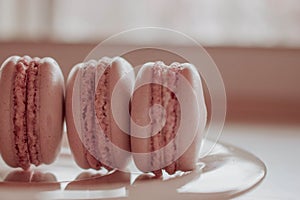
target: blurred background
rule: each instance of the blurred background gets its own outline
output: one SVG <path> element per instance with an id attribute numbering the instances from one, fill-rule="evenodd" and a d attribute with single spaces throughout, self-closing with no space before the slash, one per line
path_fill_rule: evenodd
<path id="1" fill-rule="evenodd" d="M 73 65 L 82 61 L 89 52 L 97 44 L 108 37 L 121 31 L 144 26 L 155 26 L 174 29 L 190 36 L 202 44 L 217 64 L 224 80 L 228 101 L 228 107 L 227 120 L 249 122 L 296 123 L 300 122 L 300 17 L 300 0 L 294 0 L 197 0 L 134 1 L 122 0 L 111 1 L 99 0 L 76 1 L 68 0 L 0 0 L 0 58 L 2 63 L 9 55 L 53 56 L 62 67 L 65 77 Z M 142 35 L 135 35 L 125 41 L 121 41 L 117 45 L 133 45 L 146 41 L 164 44 L 167 40 L 169 45 L 174 45 L 192 52 L 194 48 L 175 41 L 168 42 L 168 38 L 156 37 L 146 38 Z"/>
<path id="2" fill-rule="evenodd" d="M 179 0 L 175 2 L 171 0 L 161 1 L 157 0 L 147 1 L 117 1 L 93 0 L 83 1 L 61 0 L 0 0 L 0 40 L 5 41 L 17 40 L 22 41 L 49 41 L 75 43 L 97 42 L 101 39 L 105 38 L 121 31 L 142 26 L 157 26 L 174 29 L 182 31 L 196 39 L 203 45 L 212 46 L 253 46 L 268 47 L 273 46 L 296 47 L 300 47 L 300 21 L 300 2 L 297 0 L 252 0 L 251 2 L 244 0 L 201 0 L 197 1 L 185 0 Z M 138 42 L 138 36 L 131 40 Z M 157 38 L 151 38 L 156 42 Z"/>

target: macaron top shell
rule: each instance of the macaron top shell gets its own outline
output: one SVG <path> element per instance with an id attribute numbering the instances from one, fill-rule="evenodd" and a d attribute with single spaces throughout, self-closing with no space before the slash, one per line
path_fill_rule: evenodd
<path id="1" fill-rule="evenodd" d="M 64 81 L 62 73 L 56 61 L 51 58 L 31 58 L 28 56 L 21 57 L 17 56 L 12 56 L 5 61 L 1 67 L 0 72 L 0 111 L 2 117 L 0 121 L 1 130 L 0 133 L 1 150 L 2 156 L 5 162 L 12 167 L 21 167 L 25 169 L 29 168 L 31 164 L 38 165 L 43 163 L 48 164 L 53 162 L 59 150 L 62 135 L 64 91 Z"/>

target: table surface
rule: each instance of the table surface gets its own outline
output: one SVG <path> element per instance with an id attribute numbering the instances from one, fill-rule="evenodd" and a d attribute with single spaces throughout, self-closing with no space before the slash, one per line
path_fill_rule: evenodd
<path id="1" fill-rule="evenodd" d="M 259 158 L 265 163 L 267 170 L 267 174 L 264 180 L 256 188 L 245 194 L 236 198 L 239 200 L 250 200 L 254 199 L 265 200 L 294 200 L 299 199 L 300 193 L 300 156 L 300 125 L 279 125 L 253 124 L 231 123 L 227 123 L 225 126 L 221 136 L 220 141 L 224 143 L 230 144 L 245 150 L 253 154 Z M 11 195 L 11 191 L 7 191 L 6 195 Z M 6 196 L 2 192 L 1 197 Z M 18 194 L 14 194 L 16 196 L 20 196 Z M 22 194 L 23 198 L 24 198 L 23 192 Z"/>
<path id="2" fill-rule="evenodd" d="M 241 200 L 260 199 L 264 200 L 283 199 L 294 200 L 299 199 L 300 193 L 300 125 L 295 125 L 253 124 L 226 124 L 221 136 L 220 141 L 239 147 L 250 152 L 260 158 L 265 164 L 267 168 L 267 175 L 260 185 L 248 193 L 235 199 Z"/>

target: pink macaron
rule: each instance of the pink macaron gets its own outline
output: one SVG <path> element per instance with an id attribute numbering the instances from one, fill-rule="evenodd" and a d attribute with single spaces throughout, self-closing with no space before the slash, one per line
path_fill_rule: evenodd
<path id="1" fill-rule="evenodd" d="M 62 131 L 64 114 L 63 110 L 64 102 L 64 79 L 60 67 L 54 59 L 46 57 L 41 59 L 36 57 L 32 59 L 28 56 L 21 57 L 17 56 L 12 56 L 3 63 L 0 70 L 0 127 L 0 147 L 3 160 L 11 167 L 20 167 L 27 170 L 31 164 L 37 166 L 41 164 L 49 164 L 54 161 L 59 151 L 62 135 Z"/>
<path id="2" fill-rule="evenodd" d="M 78 64 L 72 69 L 69 75 L 67 83 L 66 100 L 66 117 L 68 138 L 70 146 L 76 162 L 80 167 L 86 169 L 90 168 L 95 169 L 105 168 L 109 170 L 117 168 L 121 169 L 125 167 L 128 161 L 128 157 L 130 150 L 130 138 L 129 133 L 130 121 L 128 112 L 129 108 L 129 103 L 125 100 L 130 98 L 131 91 L 134 84 L 134 76 L 132 66 L 124 59 L 120 57 L 111 58 L 105 57 L 98 61 L 92 60 Z M 118 98 L 114 100 L 114 105 L 112 105 L 112 95 L 117 83 L 121 86 L 121 91 Z M 122 129 L 116 121 L 116 118 L 121 119 L 120 123 L 124 125 Z M 113 116 L 112 107 L 117 108 L 117 112 Z"/>
<path id="3" fill-rule="evenodd" d="M 194 169 L 196 164 L 201 143 L 201 139 L 205 128 L 207 114 L 206 109 L 201 81 L 199 74 L 196 69 L 192 64 L 184 63 L 172 63 L 169 67 L 162 62 L 145 63 L 139 71 L 137 75 L 134 92 L 131 103 L 131 115 L 132 119 L 131 128 L 131 147 L 136 166 L 143 172 L 152 172 L 157 176 L 161 176 L 164 169 L 168 174 L 173 174 L 177 171 L 189 171 Z"/>

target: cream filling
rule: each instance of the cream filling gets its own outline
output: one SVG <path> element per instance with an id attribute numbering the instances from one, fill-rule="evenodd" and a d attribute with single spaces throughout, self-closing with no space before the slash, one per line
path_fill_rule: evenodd
<path id="1" fill-rule="evenodd" d="M 38 85 L 38 79 L 37 79 L 39 71 L 38 66 L 39 65 L 33 62 L 31 62 L 27 70 L 27 113 L 26 111 L 27 117 L 27 128 L 28 146 L 30 159 L 31 163 L 37 166 L 41 163 L 41 159 L 40 150 L 39 140 L 38 135 L 39 137 L 38 120 L 38 107 L 37 105 L 39 101 Z"/>
<path id="2" fill-rule="evenodd" d="M 41 163 L 40 152 L 39 138 L 38 137 L 39 133 L 39 129 L 37 128 L 38 120 L 38 107 L 37 105 L 39 101 L 38 90 L 38 82 L 37 78 L 38 74 L 38 64 L 34 61 L 28 62 L 24 60 L 20 60 L 16 65 L 16 70 L 14 79 L 13 94 L 14 94 L 12 98 L 13 104 L 13 129 L 15 145 L 15 151 L 19 166 L 25 169 L 29 168 L 31 163 L 37 166 Z"/>

